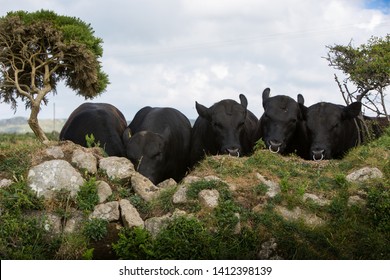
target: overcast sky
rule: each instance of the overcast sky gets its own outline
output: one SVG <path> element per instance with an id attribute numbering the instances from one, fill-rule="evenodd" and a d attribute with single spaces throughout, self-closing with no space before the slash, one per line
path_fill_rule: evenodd
<path id="1" fill-rule="evenodd" d="M 42 9 L 53 10 L 56 14 L 78 17 L 92 26 L 96 35 L 104 40 L 102 63 L 103 69 L 109 76 L 111 83 L 103 94 L 91 102 L 106 102 L 118 107 L 129 121 L 143 106 L 164 107 L 173 107 L 181 111 L 189 118 L 196 119 L 195 100 L 208 107 L 224 98 L 237 100 L 240 93 L 246 94 L 249 104 L 249 109 L 259 117 L 263 111 L 261 94 L 265 87 L 271 87 L 271 95 L 285 94 L 296 99 L 298 92 L 303 95 L 307 106 L 322 101 L 344 104 L 334 79 L 334 72 L 342 78 L 342 73 L 330 67 L 325 59 L 328 45 L 340 44 L 347 45 L 350 41 L 355 46 L 365 43 L 372 36 L 384 37 L 390 30 L 390 0 L 292 0 L 286 1 L 272 0 L 166 0 L 162 1 L 150 0 L 0 0 L 0 16 L 4 16 L 9 11 L 23 10 L 31 12 Z M 67 118 L 74 109 L 86 101 L 64 86 L 60 86 L 57 96 L 49 95 L 49 104 L 42 107 L 39 118 L 53 118 L 54 106 L 56 118 Z M 0 119 L 16 116 L 29 116 L 21 102 L 15 114 L 8 104 L 0 103 Z"/>

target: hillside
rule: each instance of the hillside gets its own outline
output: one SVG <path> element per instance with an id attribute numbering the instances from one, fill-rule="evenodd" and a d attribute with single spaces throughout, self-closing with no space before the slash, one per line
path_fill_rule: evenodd
<path id="1" fill-rule="evenodd" d="M 102 155 L 94 150 L 84 149 L 85 154 L 91 153 L 100 163 L 95 173 L 71 164 L 86 181 L 75 198 L 60 190 L 51 200 L 38 199 L 28 186 L 27 174 L 31 168 L 57 157 L 60 150 L 65 161 L 72 162 L 72 153 L 82 154 L 76 146 L 54 141 L 48 148 L 28 136 L 2 135 L 0 142 L 0 179 L 8 179 L 9 185 L 0 188 L 0 213 L 3 223 L 0 232 L 0 259 L 90 259 L 261 259 L 390 259 L 390 128 L 386 132 L 380 139 L 354 149 L 342 160 L 316 162 L 303 160 L 295 156 L 281 156 L 260 148 L 250 157 L 237 158 L 226 156 L 208 157 L 192 170 L 180 184 L 170 183 L 166 186 L 147 187 L 148 192 L 155 191 L 156 195 L 150 199 L 139 193 L 134 171 L 123 179 L 113 178 L 110 171 L 103 169 Z M 96 210 L 124 202 L 132 205 L 137 217 L 137 223 L 145 226 L 135 227 L 130 226 L 127 218 L 117 216 L 110 221 L 106 221 L 107 213 L 100 217 Z M 41 216 L 60 220 L 57 234 L 46 230 Z M 98 186 L 103 180 L 111 191 L 102 204 L 96 200 Z M 117 214 L 124 215 L 124 208 Z M 92 216 L 101 218 L 87 219 Z"/>
<path id="2" fill-rule="evenodd" d="M 32 132 L 25 117 L 15 117 L 13 118 L 0 120 L 0 133 L 14 133 L 21 134 L 28 133 Z M 58 119 L 54 120 L 46 119 L 40 119 L 39 122 L 43 130 L 48 133 L 55 131 L 59 132 L 62 128 L 66 121 L 66 119 Z"/>

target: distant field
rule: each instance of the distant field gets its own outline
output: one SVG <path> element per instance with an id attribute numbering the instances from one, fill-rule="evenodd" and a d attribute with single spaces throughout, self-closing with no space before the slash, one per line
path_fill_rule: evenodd
<path id="1" fill-rule="evenodd" d="M 27 122 L 27 118 L 21 117 L 14 117 L 16 118 L 6 119 L 0 120 L 0 133 L 11 133 L 22 134 L 30 132 L 32 132 Z M 66 119 L 56 119 L 55 121 L 48 119 L 40 119 L 39 122 L 42 128 L 45 132 L 51 132 L 56 131 L 59 133 L 66 121 Z"/>
<path id="2" fill-rule="evenodd" d="M 27 122 L 27 118 L 21 117 L 15 117 L 13 118 L 0 120 L 0 133 L 8 133 L 23 134 L 32 132 Z M 45 132 L 50 133 L 54 131 L 60 132 L 66 121 L 66 119 L 56 119 L 55 122 L 51 119 L 42 119 L 38 121 Z M 191 125 L 193 125 L 196 120 L 190 119 Z"/>

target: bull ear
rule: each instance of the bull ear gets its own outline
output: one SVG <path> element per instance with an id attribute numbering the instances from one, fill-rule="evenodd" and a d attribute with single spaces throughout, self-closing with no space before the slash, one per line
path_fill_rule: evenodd
<path id="1" fill-rule="evenodd" d="M 300 94 L 298 94 L 297 97 L 297 101 L 298 103 L 303 105 L 304 103 L 304 97 Z"/>
<path id="2" fill-rule="evenodd" d="M 211 119 L 209 111 L 209 109 L 203 105 L 196 102 L 196 109 L 199 115 L 200 116 L 210 121 Z"/>
<path id="3" fill-rule="evenodd" d="M 352 103 L 343 109 L 343 115 L 345 119 L 351 119 L 357 117 L 361 112 L 361 102 L 354 102 Z"/>
<path id="4" fill-rule="evenodd" d="M 268 100 L 270 96 L 270 88 L 266 88 L 266 90 L 265 88 L 262 94 L 263 104 L 264 109 L 265 107 L 266 100 Z"/>
<path id="5" fill-rule="evenodd" d="M 247 108 L 248 104 L 247 98 L 244 96 L 246 95 L 240 94 L 239 97 L 241 104 L 244 108 Z"/>

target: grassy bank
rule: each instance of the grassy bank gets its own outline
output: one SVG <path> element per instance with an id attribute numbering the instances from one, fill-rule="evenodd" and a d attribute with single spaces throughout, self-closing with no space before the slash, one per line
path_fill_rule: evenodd
<path id="1" fill-rule="evenodd" d="M 158 199 L 147 203 L 134 194 L 128 183 L 115 182 L 115 190 L 112 199 L 127 198 L 134 204 L 144 219 L 165 214 L 179 208 L 192 216 L 178 218 L 157 236 L 153 237 L 142 228 L 111 231 L 112 225 L 98 221 L 85 221 L 84 227 L 75 233 L 53 236 L 44 230 L 41 221 L 31 214 L 49 207 L 44 201 L 35 197 L 28 188 L 26 182 L 27 173 L 31 163 L 31 155 L 44 148 L 31 134 L 21 135 L 0 135 L 0 178 L 9 178 L 15 182 L 10 186 L 0 189 L 1 224 L 0 229 L 0 259 L 63 259 L 98 258 L 96 253 L 101 242 L 112 242 L 116 258 L 149 259 L 257 259 L 263 245 L 273 239 L 276 244 L 270 257 L 289 259 L 390 259 L 390 128 L 381 138 L 352 150 L 344 159 L 318 162 L 305 161 L 293 155 L 284 157 L 261 149 L 257 150 L 251 157 L 235 158 L 224 156 L 208 157 L 189 174 L 201 177 L 212 175 L 218 176 L 222 181 L 200 181 L 189 185 L 187 195 L 189 202 L 182 205 L 173 205 L 172 197 L 178 187 L 173 187 L 162 193 Z M 354 183 L 347 182 L 346 175 L 362 167 L 376 167 L 383 172 L 383 178 Z M 220 192 L 219 206 L 212 210 L 203 209 L 196 198 L 202 189 L 216 189 Z M 310 224 L 302 218 L 286 219 L 279 210 L 306 212 L 322 221 L 318 224 Z M 60 197 L 49 206 L 51 210 L 67 215 L 66 209 L 70 206 L 81 210 L 79 201 L 65 201 Z M 278 184 L 281 191 L 273 197 L 267 196 L 268 187 L 259 181 L 259 175 Z M 104 174 L 99 174 L 89 180 L 83 190 L 86 202 L 94 195 L 94 181 Z M 305 198 L 306 193 L 322 198 L 327 203 L 321 204 Z M 358 203 L 351 203 L 351 197 L 359 198 Z M 86 214 L 91 210 L 82 210 Z"/>

